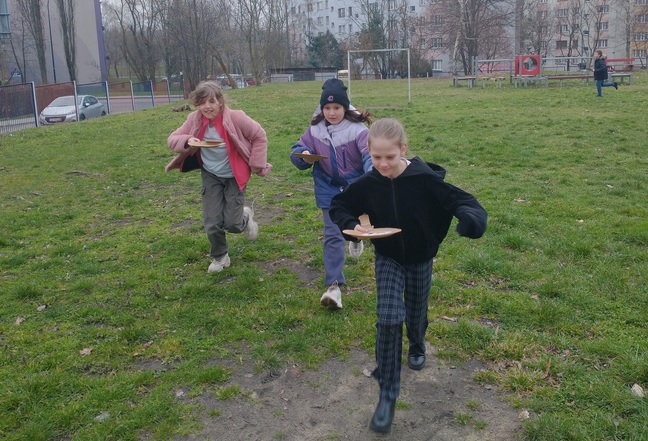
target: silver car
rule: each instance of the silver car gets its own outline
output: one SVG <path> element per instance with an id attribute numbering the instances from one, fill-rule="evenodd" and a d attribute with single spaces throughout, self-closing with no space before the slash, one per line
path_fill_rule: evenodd
<path id="1" fill-rule="evenodd" d="M 78 117 L 80 121 L 107 115 L 104 106 L 96 97 L 89 95 L 77 95 L 77 106 L 75 106 L 73 95 L 59 97 L 52 101 L 41 113 L 39 117 L 40 124 L 43 125 L 75 121 L 77 120 L 77 111 L 76 107 L 78 106 Z"/>

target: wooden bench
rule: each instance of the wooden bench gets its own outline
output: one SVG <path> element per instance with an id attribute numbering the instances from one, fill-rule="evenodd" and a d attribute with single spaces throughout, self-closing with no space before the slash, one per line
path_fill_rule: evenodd
<path id="1" fill-rule="evenodd" d="M 585 75 L 581 74 L 577 75 L 571 75 L 565 74 L 567 75 L 553 75 L 547 76 L 548 81 L 549 80 L 559 80 L 560 82 L 560 86 L 563 86 L 563 82 L 564 80 L 573 79 L 578 79 L 582 80 L 583 85 L 584 84 L 588 83 L 590 79 L 594 79 L 592 74 Z"/>
<path id="2" fill-rule="evenodd" d="M 482 80 L 482 87 L 485 88 L 488 81 L 494 81 L 497 87 L 500 88 L 502 87 L 502 84 L 506 77 L 502 76 L 496 76 L 494 77 L 483 77 Z"/>
<path id="3" fill-rule="evenodd" d="M 635 58 L 618 58 L 616 59 L 606 59 L 606 64 L 608 72 L 632 72 L 633 70 Z"/>
<path id="4" fill-rule="evenodd" d="M 622 72 L 620 73 L 611 73 L 610 76 L 613 81 L 617 79 L 621 79 L 620 83 L 622 84 L 626 84 L 624 82 L 625 78 L 628 78 L 628 85 L 631 85 L 632 77 L 632 73 L 628 72 Z"/>
<path id="5" fill-rule="evenodd" d="M 463 77 L 453 77 L 453 83 L 454 87 L 458 87 L 460 81 L 467 81 L 468 87 L 469 88 L 471 88 L 476 85 L 476 77 L 474 76 L 465 76 Z"/>

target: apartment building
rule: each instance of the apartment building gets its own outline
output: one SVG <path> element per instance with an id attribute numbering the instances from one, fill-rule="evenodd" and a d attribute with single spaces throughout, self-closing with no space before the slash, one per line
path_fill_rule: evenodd
<path id="1" fill-rule="evenodd" d="M 511 58 L 517 53 L 534 53 L 551 58 L 581 57 L 588 60 L 596 49 L 602 49 L 609 58 L 637 58 L 635 64 L 645 66 L 648 46 L 648 0 L 533 0 L 526 3 L 525 14 L 504 32 L 510 39 L 507 52 L 498 54 L 497 58 Z M 444 28 L 448 33 L 448 26 L 436 26 L 447 21 L 447 0 L 372 0 L 331 0 L 294 0 L 290 8 L 290 16 L 294 45 L 293 51 L 294 59 L 305 59 L 306 46 L 309 38 L 330 32 L 340 43 L 346 43 L 346 47 L 357 47 L 357 38 L 367 25 L 367 8 L 380 8 L 388 22 L 392 13 L 402 17 L 405 10 L 414 23 L 417 18 L 425 17 L 430 32 L 411 32 L 409 41 L 410 47 L 417 47 L 435 71 L 449 72 L 452 67 L 451 58 L 454 40 L 452 35 L 442 33 Z M 403 47 L 402 39 L 394 38 L 392 48 Z"/>
<path id="2" fill-rule="evenodd" d="M 19 9 L 16 0 L 0 0 L 0 80 L 3 84 L 10 81 L 14 83 L 19 75 L 27 81 L 33 81 L 38 84 L 44 83 L 32 39 L 22 28 Z M 89 83 L 107 80 L 106 55 L 104 45 L 101 6 L 101 0 L 75 0 L 74 7 L 75 15 L 74 22 L 76 34 L 75 42 L 76 50 L 76 79 L 78 83 Z M 42 0 L 43 35 L 45 42 L 47 83 L 71 81 L 64 50 L 61 22 L 56 1 Z"/>
<path id="3" fill-rule="evenodd" d="M 389 49 L 395 49 L 407 47 L 402 44 L 403 23 L 412 22 L 422 15 L 427 7 L 433 4 L 438 4 L 439 0 L 382 0 L 378 1 L 366 0 L 293 0 L 290 6 L 289 16 L 293 45 L 293 60 L 306 60 L 306 49 L 309 38 L 321 36 L 329 32 L 341 43 L 348 47 L 358 48 L 358 39 L 362 30 L 366 29 L 368 12 L 370 9 L 378 13 L 385 22 L 384 27 L 391 35 L 387 37 Z M 448 64 L 447 50 L 442 50 L 441 38 L 437 37 L 432 39 L 428 42 L 430 47 L 436 49 L 430 56 L 430 61 L 434 69 L 440 71 Z M 412 39 L 418 39 L 413 32 Z"/>

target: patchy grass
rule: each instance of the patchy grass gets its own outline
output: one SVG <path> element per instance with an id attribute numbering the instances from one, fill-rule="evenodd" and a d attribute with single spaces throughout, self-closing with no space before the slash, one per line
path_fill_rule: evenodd
<path id="1" fill-rule="evenodd" d="M 136 440 L 142 432 L 154 440 L 197 430 L 191 407 L 175 397 L 179 388 L 193 395 L 212 388 L 223 400 L 245 393 L 241 389 L 223 386 L 231 371 L 214 360 L 248 357 L 261 373 L 292 362 L 311 369 L 330 357 L 346 355 L 353 346 L 373 350 L 375 303 L 371 250 L 346 264 L 348 283 L 344 310 L 333 315 L 317 305 L 322 290 L 321 221 L 313 200 L 310 174 L 295 169 L 288 161 L 289 149 L 305 129 L 319 98 L 321 83 L 290 83 L 230 91 L 231 107 L 243 109 L 267 129 L 273 173 L 265 179 L 253 177 L 247 192 L 260 220 L 260 238 L 252 244 L 240 236 L 230 235 L 232 267 L 218 274 L 206 275 L 208 245 L 202 230 L 198 174 L 165 174 L 162 169 L 171 156 L 165 144 L 167 135 L 184 121 L 186 114 L 170 112 L 170 105 L 81 123 L 26 130 L 0 138 L 0 438 L 8 440 Z M 647 78 L 643 72 L 635 74 L 634 84 L 597 98 L 593 85 L 540 88 L 452 88 L 450 80 L 412 80 L 412 102 L 408 104 L 405 82 L 353 82 L 352 101 L 359 109 L 371 108 L 376 117 L 400 118 L 407 130 L 411 153 L 447 167 L 447 180 L 475 194 L 489 212 L 489 229 L 482 240 L 469 241 L 450 233 L 437 258 L 431 296 L 429 341 L 447 358 L 479 357 L 493 366 L 474 378 L 509 391 L 512 403 L 532 413 L 524 432 L 529 440 L 647 439 L 648 402 L 630 394 L 633 383 L 648 388 L 648 203 L 648 161 L 645 150 Z M 461 413 L 457 421 L 481 427 L 486 424 Z"/>

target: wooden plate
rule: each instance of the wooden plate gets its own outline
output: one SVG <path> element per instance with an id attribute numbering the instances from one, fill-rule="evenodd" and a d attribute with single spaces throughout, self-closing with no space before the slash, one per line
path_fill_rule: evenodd
<path id="1" fill-rule="evenodd" d="M 224 142 L 220 141 L 201 141 L 199 142 L 189 142 L 188 144 L 193 147 L 208 148 L 224 146 Z"/>
<path id="2" fill-rule="evenodd" d="M 314 154 L 293 153 L 292 155 L 299 158 L 306 159 L 310 159 L 316 161 L 327 159 L 329 158 L 326 156 Z"/>
<path id="3" fill-rule="evenodd" d="M 345 229 L 342 232 L 347 235 L 362 239 L 375 239 L 388 237 L 401 232 L 402 230 L 398 228 L 375 228 L 366 233 L 361 233 L 354 230 Z"/>

